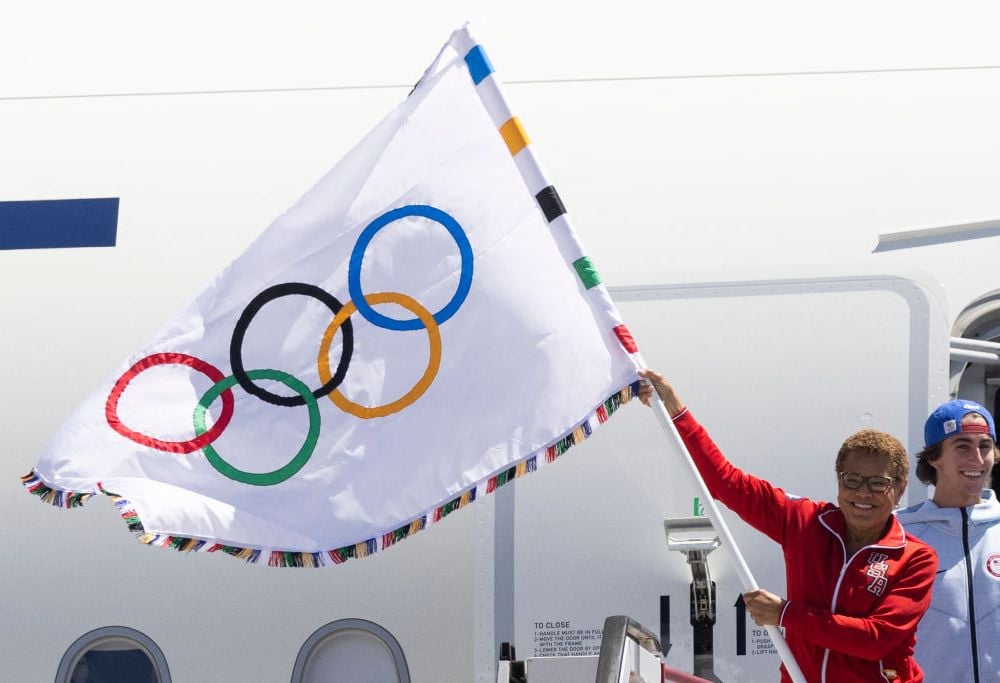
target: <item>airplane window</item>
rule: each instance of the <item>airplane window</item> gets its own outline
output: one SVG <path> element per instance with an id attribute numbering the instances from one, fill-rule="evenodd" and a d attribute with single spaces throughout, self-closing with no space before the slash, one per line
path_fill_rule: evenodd
<path id="1" fill-rule="evenodd" d="M 125 627 L 105 627 L 87 633 L 72 644 L 62 658 L 56 678 L 56 683 L 170 683 L 170 678 L 165 659 L 156 644 L 142 633 Z"/>
<path id="2" fill-rule="evenodd" d="M 343 619 L 328 624 L 315 631 L 302 647 L 297 657 L 291 680 L 295 683 L 352 683 L 362 681 L 376 681 L 388 683 L 410 683 L 407 664 L 401 648 L 393 635 L 376 623 L 360 619 Z"/>

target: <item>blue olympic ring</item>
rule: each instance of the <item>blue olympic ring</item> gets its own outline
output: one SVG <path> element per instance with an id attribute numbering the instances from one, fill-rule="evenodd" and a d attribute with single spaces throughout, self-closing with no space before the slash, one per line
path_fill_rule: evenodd
<path id="1" fill-rule="evenodd" d="M 348 282 L 350 296 L 359 314 L 374 325 L 391 330 L 419 330 L 425 327 L 420 319 L 399 320 L 385 316 L 375 311 L 367 302 L 361 286 L 361 268 L 365 252 L 371 240 L 379 230 L 392 222 L 408 216 L 421 216 L 439 223 L 449 232 L 457 244 L 461 257 L 461 268 L 458 286 L 451 300 L 439 311 L 432 316 L 439 325 L 452 317 L 462 304 L 470 291 L 473 274 L 473 255 L 471 245 L 463 229 L 455 219 L 440 209 L 426 205 L 410 205 L 388 211 L 371 222 L 362 232 L 355 245 L 349 261 Z"/>

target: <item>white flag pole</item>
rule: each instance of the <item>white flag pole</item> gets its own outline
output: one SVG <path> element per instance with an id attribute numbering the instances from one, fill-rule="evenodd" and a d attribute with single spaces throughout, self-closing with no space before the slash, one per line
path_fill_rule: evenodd
<path id="1" fill-rule="evenodd" d="M 530 192 L 537 198 L 553 229 L 553 235 L 565 255 L 577 266 L 577 259 L 588 261 L 558 196 L 533 152 L 526 134 L 507 104 L 498 81 L 492 77 L 493 70 L 483 50 L 472 37 L 466 26 L 453 33 L 449 42 L 467 62 L 480 99 L 509 148 L 519 171 Z M 738 573 L 745 591 L 756 590 L 758 586 L 681 438 L 658 396 L 652 405 L 668 439 L 673 442 L 683 455 L 682 459 L 689 468 L 705 498 L 707 516 L 730 549 L 737 562 Z M 767 630 L 793 683 L 807 683 L 777 626 L 768 626 Z M 622 326 L 622 321 L 615 318 L 615 308 L 605 287 L 595 277 L 587 284 L 587 293 L 598 298 L 606 315 L 610 329 Z M 630 350 L 641 367 L 646 365 L 637 352 Z M 577 269 L 586 271 L 589 261 Z"/>

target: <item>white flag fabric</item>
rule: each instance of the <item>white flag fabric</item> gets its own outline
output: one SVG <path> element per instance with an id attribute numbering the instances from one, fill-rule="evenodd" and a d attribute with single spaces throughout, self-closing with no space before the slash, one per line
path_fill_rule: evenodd
<path id="1" fill-rule="evenodd" d="M 218 551 L 278 566 L 319 566 L 379 551 L 519 475 L 536 469 L 585 437 L 636 389 L 636 349 L 573 231 L 555 189 L 547 184 L 520 123 L 510 115 L 489 61 L 464 28 L 456 32 L 409 96 L 140 351 L 91 395 L 57 432 L 24 486 L 51 503 L 71 507 L 100 492 L 113 496 L 123 517 L 144 543 L 181 549 Z"/>

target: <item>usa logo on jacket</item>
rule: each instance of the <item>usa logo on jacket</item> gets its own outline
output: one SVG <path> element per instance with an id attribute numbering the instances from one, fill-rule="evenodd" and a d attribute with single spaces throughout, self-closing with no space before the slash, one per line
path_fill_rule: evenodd
<path id="1" fill-rule="evenodd" d="M 877 596 L 881 596 L 884 592 L 888 584 L 887 571 L 888 573 L 887 553 L 872 552 L 868 557 L 868 565 L 865 572 L 866 576 L 871 577 L 872 580 L 867 587 L 868 591 Z"/>

